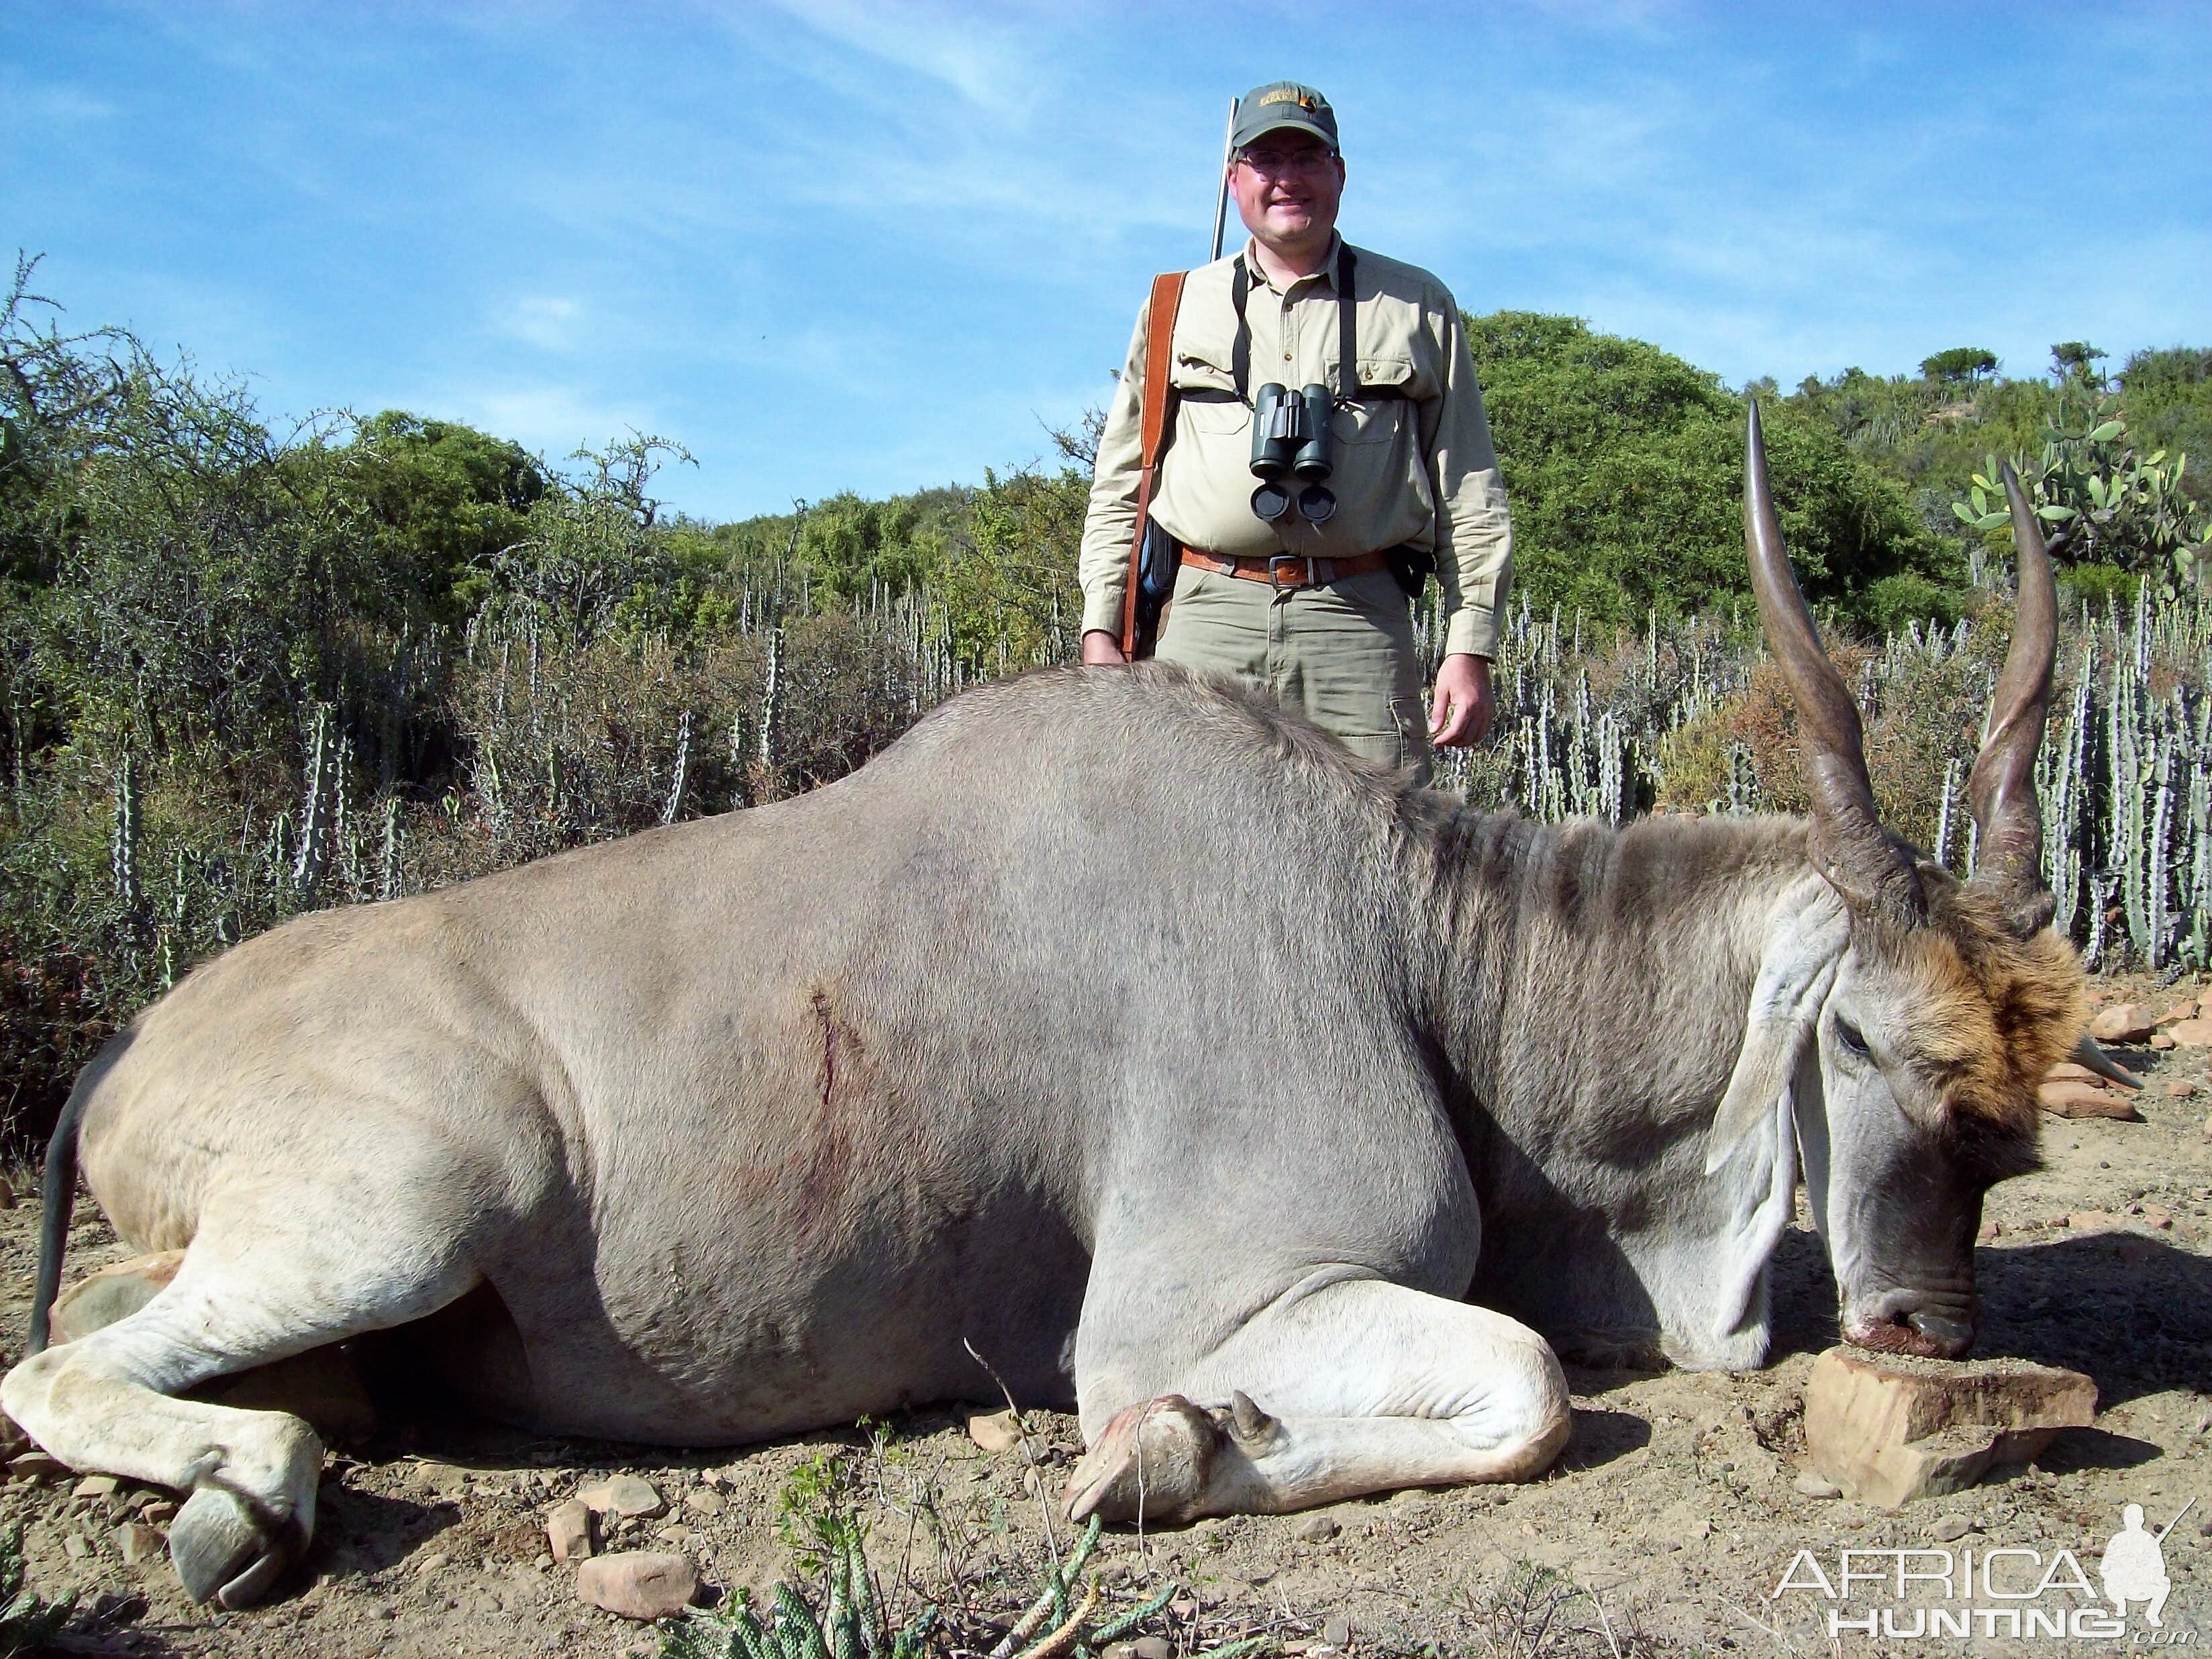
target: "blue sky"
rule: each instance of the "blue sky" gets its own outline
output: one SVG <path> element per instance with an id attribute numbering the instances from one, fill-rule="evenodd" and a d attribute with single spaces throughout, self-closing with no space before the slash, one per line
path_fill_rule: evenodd
<path id="1" fill-rule="evenodd" d="M 1343 226 L 1354 240 L 1433 268 L 1468 307 L 1557 310 L 1658 343 L 1728 379 L 1909 368 L 1937 348 L 1985 344 L 2015 374 L 2040 370 L 2051 341 L 2084 337 L 2112 352 L 2212 338 L 2212 9 L 2188 5 L 1200 4 L 206 4 L 27 0 L 0 11 L 0 226 L 78 327 L 113 321 L 249 382 L 270 416 L 396 406 L 476 422 L 556 457 L 635 428 L 681 440 L 700 464 L 663 475 L 661 494 L 697 515 L 731 518 L 850 488 L 875 494 L 980 477 L 1048 453 L 1043 429 L 1105 399 L 1149 274 L 1204 258 L 1227 97 L 1285 75 L 1317 83 L 1339 106 L 1351 175 Z"/>

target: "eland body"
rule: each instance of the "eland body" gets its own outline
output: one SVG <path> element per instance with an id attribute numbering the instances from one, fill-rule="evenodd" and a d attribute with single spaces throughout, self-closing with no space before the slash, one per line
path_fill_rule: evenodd
<path id="1" fill-rule="evenodd" d="M 1773 528 L 1754 420 L 1747 520 L 1763 616 L 1800 703 L 1813 817 L 1536 826 L 1379 775 L 1249 693 L 1163 666 L 1045 672 L 963 695 L 849 779 L 799 799 L 576 852 L 434 895 L 303 917 L 210 963 L 145 1013 L 84 1073 L 55 1142 L 33 1352 L 0 1384 L 7 1412 L 64 1462 L 186 1491 L 171 1546 L 188 1589 L 235 1606 L 257 1597 L 311 1532 L 321 1447 L 298 1419 L 179 1398 L 213 1377 L 372 1331 L 405 1328 L 468 1399 L 536 1430 L 690 1445 L 737 1443 L 988 1389 L 972 1346 L 1027 1403 L 1074 1403 L 1091 1449 L 1068 1483 L 1069 1512 L 1118 1519 L 1291 1509 L 1397 1486 L 1532 1478 L 1565 1444 L 1571 1419 L 1556 1350 L 1658 1350 L 1686 1366 L 1749 1367 L 1765 1357 L 1767 1271 L 1802 1167 L 1839 1285 L 1847 1339 L 1944 1355 L 1972 1340 L 1972 1247 L 1984 1189 L 2033 1161 L 2034 1084 L 2081 1032 L 2082 978 L 2035 880 L 2033 776 L 2053 650 L 2050 571 L 2032 520 L 2021 519 L 2021 609 L 1975 787 L 1984 869 L 1962 885 L 1875 822 L 1851 702 L 1819 650 Z M 186 1252 L 173 1281 L 137 1313 L 69 1344 L 41 1348 L 77 1148 L 90 1188 L 132 1245 Z"/>

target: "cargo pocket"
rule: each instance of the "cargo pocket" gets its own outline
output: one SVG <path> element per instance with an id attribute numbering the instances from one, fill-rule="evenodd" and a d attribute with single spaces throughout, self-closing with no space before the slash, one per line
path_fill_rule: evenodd
<path id="1" fill-rule="evenodd" d="M 1400 749 L 1398 766 L 1419 766 L 1425 779 L 1431 757 L 1425 699 L 1416 696 L 1394 698 L 1390 703 L 1393 722 L 1398 732 Z"/>

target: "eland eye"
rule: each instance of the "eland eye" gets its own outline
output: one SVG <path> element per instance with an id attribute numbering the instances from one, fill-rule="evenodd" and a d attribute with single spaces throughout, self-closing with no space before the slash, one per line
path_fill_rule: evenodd
<path id="1" fill-rule="evenodd" d="M 1861 1030 L 1848 1019 L 1839 1015 L 1833 1019 L 1833 1029 L 1838 1039 L 1845 1049 L 1860 1060 L 1871 1060 L 1871 1051 Z"/>

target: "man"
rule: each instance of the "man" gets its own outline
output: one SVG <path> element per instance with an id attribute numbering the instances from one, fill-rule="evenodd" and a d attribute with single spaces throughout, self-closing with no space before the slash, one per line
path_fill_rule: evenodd
<path id="1" fill-rule="evenodd" d="M 1333 108 L 1311 88 L 1277 82 L 1243 99 L 1231 137 L 1229 185 L 1251 238 L 1242 252 L 1189 273 L 1176 320 L 1170 362 L 1177 402 L 1170 441 L 1157 472 L 1150 516 L 1185 550 L 1157 651 L 1160 659 L 1243 674 L 1267 684 L 1285 707 L 1334 733 L 1365 758 L 1427 772 L 1430 745 L 1473 744 L 1488 731 L 1493 712 L 1490 671 L 1510 579 L 1510 521 L 1498 464 L 1455 301 L 1430 273 L 1344 244 L 1334 230 L 1345 175 Z M 1137 503 L 1148 318 L 1143 312 L 1102 438 L 1080 556 L 1085 663 L 1115 663 Z M 1297 480 L 1271 497 L 1255 497 L 1252 459 L 1253 394 L 1268 383 L 1329 389 L 1332 513 L 1324 501 L 1297 501 Z M 1424 723 L 1419 663 L 1406 592 L 1390 565 L 1432 560 L 1442 594 L 1446 653 Z M 1342 364 L 1342 296 L 1349 256 L 1355 362 Z"/>

